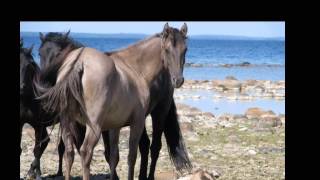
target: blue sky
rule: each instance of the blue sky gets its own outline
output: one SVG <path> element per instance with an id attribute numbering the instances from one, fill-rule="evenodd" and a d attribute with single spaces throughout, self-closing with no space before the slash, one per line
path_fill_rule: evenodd
<path id="1" fill-rule="evenodd" d="M 71 32 L 92 33 L 101 33 L 105 34 L 112 33 L 133 33 L 152 34 L 157 33 L 161 31 L 165 23 L 160 21 L 154 22 L 84 22 L 66 22 L 68 21 L 56 22 L 53 21 L 49 22 L 33 22 L 20 22 L 20 32 L 67 32 L 70 28 Z M 277 22 L 273 22 L 269 21 L 265 22 L 233 22 L 229 21 L 227 22 L 186 22 L 188 26 L 188 35 L 233 35 L 237 36 L 260 37 L 285 37 L 285 22 L 281 21 Z M 178 28 L 182 26 L 183 22 L 170 22 L 169 20 L 169 25 Z"/>

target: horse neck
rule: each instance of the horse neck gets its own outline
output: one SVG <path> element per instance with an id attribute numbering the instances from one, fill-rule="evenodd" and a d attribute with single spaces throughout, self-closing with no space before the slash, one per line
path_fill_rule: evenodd
<path id="1" fill-rule="evenodd" d="M 140 75 L 144 78 L 149 86 L 149 88 L 152 84 L 164 70 L 164 67 L 161 58 L 161 39 L 158 37 L 155 37 L 148 39 L 143 42 L 127 49 L 122 52 L 118 54 L 123 57 L 124 60 L 125 58 L 125 63 L 129 65 L 131 67 Z"/>

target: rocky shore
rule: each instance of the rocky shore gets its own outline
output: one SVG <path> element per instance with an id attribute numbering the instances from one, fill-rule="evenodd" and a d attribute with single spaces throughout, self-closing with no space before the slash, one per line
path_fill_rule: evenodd
<path id="1" fill-rule="evenodd" d="M 259 98 L 264 98 L 281 100 L 285 100 L 285 81 L 256 80 L 247 80 L 241 81 L 232 76 L 228 76 L 222 80 L 186 80 L 181 88 L 176 90 L 175 98 L 180 99 L 189 98 L 187 94 L 181 93 L 187 90 L 206 90 L 214 92 L 216 94 L 212 98 L 216 99 L 225 98 L 232 100 L 253 100 Z M 201 96 L 199 95 L 195 96 L 190 97 L 196 99 L 201 98 Z"/>
<path id="2" fill-rule="evenodd" d="M 185 172 L 181 174 L 175 171 L 168 155 L 165 139 L 163 138 L 163 147 L 160 153 L 156 171 L 156 179 L 165 180 L 180 179 L 178 180 L 223 179 L 284 179 L 285 173 L 285 114 L 276 114 L 268 109 L 252 108 L 248 109 L 244 114 L 224 114 L 217 116 L 208 112 L 203 112 L 196 108 L 188 106 L 184 104 L 177 104 L 177 108 L 181 125 L 182 132 L 188 152 L 194 168 L 191 173 Z M 47 176 L 56 173 L 58 166 L 57 138 L 59 128 L 57 124 L 51 135 L 51 141 L 43 155 L 41 161 L 41 168 L 44 179 L 54 179 Z M 33 129 L 26 124 L 23 129 L 22 148 L 22 153 L 20 157 L 20 178 L 25 177 L 33 157 L 34 134 Z M 94 156 L 91 165 L 91 172 L 93 179 L 98 180 L 106 179 L 109 173 L 109 168 L 103 156 L 104 149 L 102 140 L 101 138 L 94 152 Z M 121 130 L 120 143 L 120 161 L 117 168 L 120 179 L 126 179 L 127 175 L 127 166 L 128 142 L 129 128 L 124 128 Z M 73 167 L 71 172 L 74 179 L 81 179 L 81 167 L 79 154 L 76 153 Z M 250 84 L 259 85 L 266 89 L 276 89 L 284 86 L 284 83 L 274 83 L 257 81 Z M 187 81 L 183 88 L 195 86 L 218 87 L 213 81 L 195 83 L 191 81 Z M 150 116 L 148 117 L 146 124 L 150 138 L 152 132 Z M 137 178 L 140 164 L 140 155 L 138 155 L 135 172 Z M 249 86 L 250 82 L 241 82 L 239 87 L 245 87 Z M 63 179 L 63 177 L 57 177 L 56 179 Z M 48 128 L 49 132 L 52 130 Z"/>

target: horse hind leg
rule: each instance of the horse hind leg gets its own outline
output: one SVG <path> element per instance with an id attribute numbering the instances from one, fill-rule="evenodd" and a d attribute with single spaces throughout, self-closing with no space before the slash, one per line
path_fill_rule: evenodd
<path id="1" fill-rule="evenodd" d="M 65 148 L 64 156 L 65 164 L 65 169 L 66 167 L 65 174 L 65 180 L 69 180 L 71 179 L 71 175 L 70 174 L 72 166 L 74 159 L 74 150 L 73 143 L 74 145 L 73 138 L 70 133 L 70 131 L 69 133 L 65 127 L 61 127 L 62 129 L 62 138 Z"/>
<path id="2" fill-rule="evenodd" d="M 109 164 L 111 173 L 110 174 L 110 179 L 113 180 L 118 180 L 119 178 L 116 171 L 116 168 L 119 161 L 119 147 L 118 149 L 119 137 L 120 129 L 111 129 L 113 130 L 106 131 L 102 133 L 103 139 L 105 146 L 105 157 L 107 161 Z"/>
<path id="3" fill-rule="evenodd" d="M 62 136 L 61 135 L 59 143 L 58 148 L 59 161 L 58 170 L 56 174 L 56 176 L 61 176 L 63 175 L 62 168 L 63 159 L 63 155 L 65 151 L 65 145 L 64 145 Z"/>
<path id="4" fill-rule="evenodd" d="M 107 162 L 111 170 L 110 163 L 110 146 L 109 131 L 107 130 L 102 132 L 102 136 L 104 144 L 105 151 L 104 152 L 105 159 Z M 110 179 L 111 171 L 110 169 L 110 174 L 105 177 L 108 179 Z"/>
<path id="5" fill-rule="evenodd" d="M 34 155 L 35 159 L 34 159 L 28 172 L 28 176 L 31 177 L 36 177 L 36 179 L 41 179 L 41 178 L 40 159 L 50 140 L 48 137 L 47 131 L 45 127 L 35 127 L 35 140 L 36 138 L 34 149 Z"/>
<path id="6" fill-rule="evenodd" d="M 99 126 L 95 126 L 91 127 L 94 128 L 94 131 L 92 130 L 90 126 L 87 125 L 86 128 L 86 132 L 83 143 L 81 146 L 80 151 L 82 165 L 83 173 L 83 180 L 89 180 L 90 176 L 90 163 L 92 159 L 93 153 L 94 148 L 98 142 L 99 138 L 101 134 L 101 129 Z"/>

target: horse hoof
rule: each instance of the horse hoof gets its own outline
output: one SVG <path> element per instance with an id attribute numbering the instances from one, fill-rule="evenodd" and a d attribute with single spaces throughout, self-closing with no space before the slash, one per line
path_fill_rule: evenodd
<path id="1" fill-rule="evenodd" d="M 63 173 L 59 171 L 60 172 L 55 173 L 57 174 L 53 176 L 60 177 L 58 176 L 63 176 Z"/>
<path id="2" fill-rule="evenodd" d="M 148 180 L 148 178 L 147 177 L 143 177 L 141 176 L 140 178 L 140 175 L 138 179 L 141 180 Z"/>
<path id="3" fill-rule="evenodd" d="M 36 179 L 36 175 L 33 171 L 29 171 L 25 179 L 26 180 L 35 180 Z"/>

